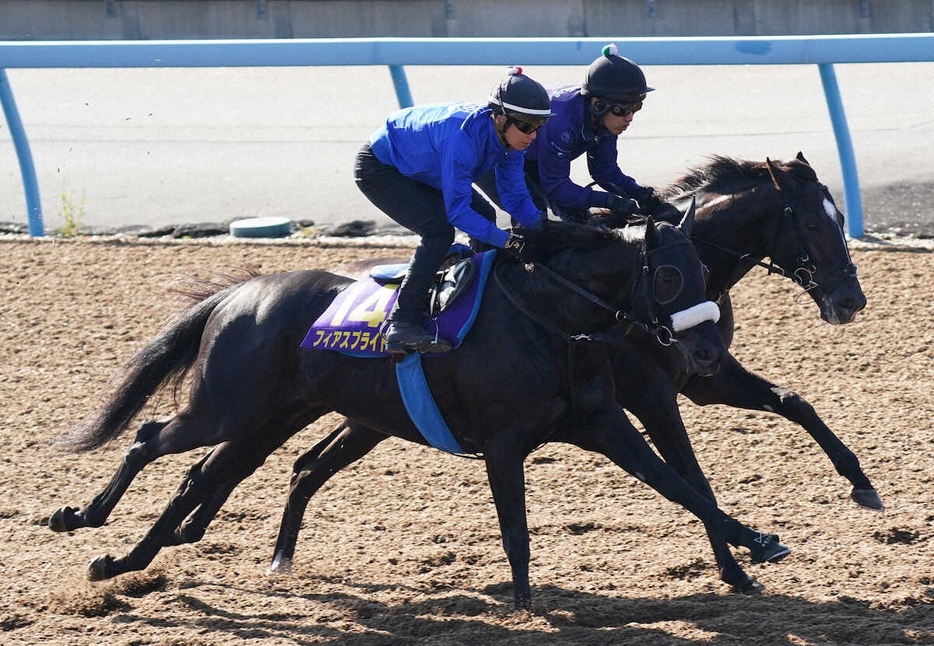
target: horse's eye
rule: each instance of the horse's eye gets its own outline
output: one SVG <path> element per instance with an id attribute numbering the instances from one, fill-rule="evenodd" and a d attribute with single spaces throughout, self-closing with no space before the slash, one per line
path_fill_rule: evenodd
<path id="1" fill-rule="evenodd" d="M 653 280 L 653 293 L 657 302 L 661 304 L 666 304 L 674 301 L 683 289 L 684 281 L 681 271 L 677 267 L 670 265 L 663 265 L 656 270 Z"/>

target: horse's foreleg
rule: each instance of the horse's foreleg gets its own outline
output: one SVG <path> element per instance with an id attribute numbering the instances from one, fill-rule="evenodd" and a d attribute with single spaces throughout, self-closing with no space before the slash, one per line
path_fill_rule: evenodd
<path id="1" fill-rule="evenodd" d="M 287 501 L 280 526 L 273 558 L 269 567 L 269 573 L 286 573 L 290 572 L 302 520 L 310 498 L 336 473 L 364 456 L 388 436 L 346 418 L 338 427 L 295 462 Z"/>
<path id="2" fill-rule="evenodd" d="M 713 504 L 717 504 L 715 495 L 698 462 L 678 409 L 676 400 L 672 398 L 663 402 L 644 400 L 645 405 L 630 406 L 630 411 L 638 417 L 663 459 L 683 477 L 696 491 Z M 744 593 L 754 593 L 761 590 L 761 586 L 744 572 L 735 559 L 727 543 L 708 527 L 707 532 L 721 579 L 735 590 Z"/>
<path id="3" fill-rule="evenodd" d="M 527 453 L 519 446 L 515 436 L 501 434 L 484 443 L 483 449 L 488 477 L 498 516 L 504 548 L 511 567 L 514 587 L 514 600 L 516 610 L 531 608 L 531 590 L 529 580 L 530 543 L 526 512 L 525 486 L 523 462 Z"/>
<path id="4" fill-rule="evenodd" d="M 692 377 L 681 391 L 697 405 L 723 404 L 738 408 L 776 413 L 804 428 L 814 439 L 831 460 L 837 472 L 848 480 L 853 486 L 851 497 L 858 505 L 876 510 L 882 510 L 884 506 L 878 494 L 861 468 L 857 457 L 831 430 L 821 419 L 810 404 L 796 393 L 778 386 L 747 370 L 733 356 L 726 356 L 721 363 L 721 370 L 715 377 Z"/>
<path id="5" fill-rule="evenodd" d="M 779 543 L 776 535 L 764 534 L 751 530 L 723 512 L 713 503 L 702 496 L 669 465 L 664 462 L 655 454 L 619 407 L 614 406 L 594 415 L 588 424 L 580 429 L 577 444 L 583 448 L 600 452 L 626 471 L 652 487 L 667 499 L 680 505 L 698 517 L 717 540 L 722 540 L 734 546 L 742 546 L 750 549 L 752 558 L 755 562 L 778 561 L 791 551 Z"/>
<path id="6" fill-rule="evenodd" d="M 84 527 L 99 527 L 103 525 L 136 476 L 142 469 L 160 456 L 154 449 L 153 440 L 161 430 L 167 426 L 169 421 L 153 421 L 143 422 L 139 427 L 133 443 L 125 454 L 122 463 L 106 488 L 81 510 L 68 506 L 60 508 L 53 512 L 48 521 L 49 528 L 57 532 L 71 531 Z"/>

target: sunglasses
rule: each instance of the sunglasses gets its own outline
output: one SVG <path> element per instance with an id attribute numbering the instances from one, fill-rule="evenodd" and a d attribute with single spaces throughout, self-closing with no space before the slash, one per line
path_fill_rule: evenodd
<path id="1" fill-rule="evenodd" d="M 641 110 L 643 106 L 642 100 L 629 103 L 610 103 L 608 110 L 610 113 L 617 117 L 622 117 L 627 116 Z"/>
<path id="2" fill-rule="evenodd" d="M 510 118 L 508 121 L 524 134 L 529 135 L 535 133 L 545 125 L 546 120 L 534 122 L 523 121 Z"/>

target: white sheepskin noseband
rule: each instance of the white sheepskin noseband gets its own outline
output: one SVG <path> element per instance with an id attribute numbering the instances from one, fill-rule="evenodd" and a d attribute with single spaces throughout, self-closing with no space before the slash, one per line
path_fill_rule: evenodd
<path id="1" fill-rule="evenodd" d="M 673 331 L 678 332 L 689 329 L 703 322 L 708 320 L 716 323 L 720 317 L 720 310 L 716 303 L 711 301 L 707 301 L 693 306 L 689 308 L 675 313 L 671 316 L 672 320 Z"/>

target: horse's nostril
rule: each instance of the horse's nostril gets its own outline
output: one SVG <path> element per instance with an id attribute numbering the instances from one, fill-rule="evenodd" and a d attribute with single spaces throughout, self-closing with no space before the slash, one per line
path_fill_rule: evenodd
<path id="1" fill-rule="evenodd" d="M 694 351 L 694 361 L 697 366 L 710 366 L 718 363 L 720 359 L 720 354 L 712 350 L 702 349 Z"/>
<path id="2" fill-rule="evenodd" d="M 865 298 L 859 299 L 853 298 L 849 298 L 844 301 L 842 305 L 846 310 L 852 312 L 854 315 L 859 312 L 863 310 L 866 306 L 866 302 Z"/>

